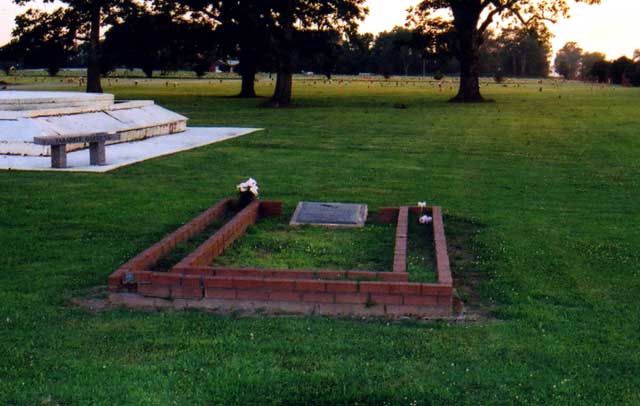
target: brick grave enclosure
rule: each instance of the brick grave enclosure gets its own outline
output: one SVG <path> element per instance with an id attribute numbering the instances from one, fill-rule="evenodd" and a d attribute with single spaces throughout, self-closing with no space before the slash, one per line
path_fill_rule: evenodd
<path id="1" fill-rule="evenodd" d="M 150 271 L 156 263 L 171 252 L 179 244 L 185 242 L 201 232 L 214 221 L 223 217 L 234 208 L 234 200 L 224 199 L 129 261 L 108 277 L 110 303 L 133 308 L 179 309 L 192 308 L 223 312 L 237 311 L 245 313 L 294 314 L 343 316 L 439 318 L 453 316 L 453 282 L 450 270 L 441 207 L 431 207 L 437 277 L 438 283 L 410 283 L 407 271 L 407 248 L 409 213 L 419 211 L 417 207 L 383 208 L 379 210 L 378 222 L 385 223 L 397 222 L 393 269 L 385 272 L 321 270 L 285 270 L 218 267 L 209 265 L 261 218 L 281 216 L 283 205 L 279 202 L 256 200 L 234 215 L 206 241 L 166 272 Z"/>

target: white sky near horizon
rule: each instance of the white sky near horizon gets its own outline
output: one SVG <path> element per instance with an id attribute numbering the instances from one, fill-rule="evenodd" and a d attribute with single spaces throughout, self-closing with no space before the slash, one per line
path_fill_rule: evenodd
<path id="1" fill-rule="evenodd" d="M 634 50 L 640 48 L 640 25 L 637 20 L 640 15 L 640 0 L 603 0 L 603 4 L 591 6 L 580 4 L 572 5 L 572 17 L 550 27 L 555 36 L 553 43 L 554 52 L 560 48 L 568 41 L 575 41 L 586 51 L 592 52 L 597 51 L 605 53 L 609 59 L 614 59 L 624 55 L 631 57 Z M 361 25 L 360 31 L 376 33 L 391 29 L 395 26 L 405 24 L 406 10 L 411 6 L 417 4 L 419 0 L 368 0 L 367 4 L 371 13 Z M 14 5 L 13 0 L 0 0 L 0 45 L 4 44 L 10 40 L 15 16 L 25 11 L 28 7 Z M 34 0 L 29 6 L 35 8 L 43 8 L 42 0 Z M 49 4 L 44 8 L 51 9 L 55 7 Z"/>

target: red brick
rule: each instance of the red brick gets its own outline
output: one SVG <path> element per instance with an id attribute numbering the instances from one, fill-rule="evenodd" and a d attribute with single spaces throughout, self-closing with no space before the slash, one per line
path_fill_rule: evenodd
<path id="1" fill-rule="evenodd" d="M 214 273 L 216 277 L 239 277 L 243 276 L 242 273 L 243 271 L 239 269 L 223 268 L 214 268 Z"/>
<path id="2" fill-rule="evenodd" d="M 403 303 L 403 297 L 400 295 L 392 295 L 378 294 L 372 293 L 371 296 L 371 302 L 377 304 L 394 304 L 398 305 Z"/>
<path id="3" fill-rule="evenodd" d="M 113 291 L 112 289 L 117 289 L 123 286 L 123 279 L 125 272 L 122 272 L 119 270 L 112 273 L 108 276 L 108 285 L 110 290 Z"/>
<path id="4" fill-rule="evenodd" d="M 435 296 L 442 295 L 446 296 L 447 295 L 451 295 L 453 290 L 451 286 L 442 285 L 436 284 L 421 284 L 421 295 L 430 295 Z"/>
<path id="5" fill-rule="evenodd" d="M 264 274 L 264 271 L 258 269 L 252 268 L 215 268 L 216 276 L 234 277 L 251 278 L 249 277 L 256 278 L 262 278 Z"/>
<path id="6" fill-rule="evenodd" d="M 393 294 L 406 294 L 421 295 L 421 284 L 415 283 L 397 283 L 389 282 L 389 292 Z"/>
<path id="7" fill-rule="evenodd" d="M 270 292 L 269 295 L 269 300 L 274 301 L 300 301 L 301 299 L 301 293 L 282 291 L 276 291 L 274 292 Z"/>
<path id="8" fill-rule="evenodd" d="M 228 299 L 236 299 L 236 289 L 226 289 L 210 288 L 206 288 L 205 291 L 205 298 Z"/>
<path id="9" fill-rule="evenodd" d="M 200 288 L 202 285 L 202 278 L 201 276 L 193 275 L 184 275 L 182 281 L 182 286 L 186 288 Z"/>
<path id="10" fill-rule="evenodd" d="M 135 281 L 139 283 L 150 283 L 152 280 L 153 274 L 152 272 L 144 271 L 138 271 L 133 273 Z"/>
<path id="11" fill-rule="evenodd" d="M 347 279 L 355 279 L 372 280 L 376 280 L 380 278 L 380 273 L 382 272 L 366 271 L 348 271 L 346 275 Z"/>
<path id="12" fill-rule="evenodd" d="M 406 266 L 407 268 L 406 261 L 406 256 L 395 255 L 394 259 L 393 268 L 393 272 L 406 272 Z"/>
<path id="13" fill-rule="evenodd" d="M 436 249 L 436 264 L 438 275 L 438 279 L 439 283 L 448 284 L 452 283 L 452 278 L 450 268 L 449 259 L 445 248 Z"/>
<path id="14" fill-rule="evenodd" d="M 329 292 L 338 292 L 349 293 L 349 292 L 353 293 L 357 292 L 358 288 L 358 282 L 354 281 L 327 281 L 326 284 L 326 290 Z"/>
<path id="15" fill-rule="evenodd" d="M 445 305 L 452 306 L 453 304 L 453 299 L 451 295 L 443 296 L 445 295 L 439 295 L 441 296 L 437 296 L 437 301 L 439 305 Z"/>
<path id="16" fill-rule="evenodd" d="M 295 290 L 300 291 L 307 292 L 311 291 L 312 292 L 322 292 L 326 291 L 326 285 L 324 281 L 308 280 L 297 280 L 295 284 Z"/>
<path id="17" fill-rule="evenodd" d="M 308 302 L 329 303 L 333 303 L 334 299 L 334 295 L 329 293 L 304 293 L 302 299 L 303 301 Z"/>
<path id="18" fill-rule="evenodd" d="M 173 273 L 154 272 L 152 278 L 152 282 L 155 286 L 156 284 L 160 285 L 180 285 L 181 283 L 182 275 Z"/>
<path id="19" fill-rule="evenodd" d="M 385 293 L 389 293 L 389 283 L 385 282 L 369 282 L 359 281 L 359 292 Z"/>
<path id="20" fill-rule="evenodd" d="M 209 276 L 213 276 L 214 274 L 213 270 L 209 267 L 174 267 L 169 271 L 175 273 L 180 273 L 188 275 L 196 275 Z"/>
<path id="21" fill-rule="evenodd" d="M 264 289 L 264 280 L 260 279 L 251 279 L 237 278 L 233 278 L 232 281 L 234 287 L 240 289 Z"/>
<path id="22" fill-rule="evenodd" d="M 402 254 L 406 255 L 407 247 L 407 238 L 405 237 L 397 237 L 395 243 L 395 253 L 398 254 L 402 255 Z"/>
<path id="23" fill-rule="evenodd" d="M 292 291 L 294 290 L 296 281 L 293 279 L 273 279 L 275 280 L 268 279 L 263 280 L 263 286 L 268 289 L 273 290 L 281 290 Z"/>
<path id="24" fill-rule="evenodd" d="M 369 298 L 369 294 L 359 293 L 341 293 L 343 294 L 338 293 L 335 298 L 335 302 L 337 303 L 360 304 L 364 304 L 368 302 Z"/>
<path id="25" fill-rule="evenodd" d="M 279 278 L 280 277 L 284 278 L 301 279 L 310 279 L 313 277 L 314 273 L 315 272 L 303 270 L 283 270 L 281 271 L 275 271 L 273 275 L 277 274 Z"/>
<path id="26" fill-rule="evenodd" d="M 409 278 L 409 274 L 406 272 L 380 272 L 380 277 L 383 281 L 394 282 L 407 282 Z"/>
<path id="27" fill-rule="evenodd" d="M 336 271 L 318 271 L 316 276 L 320 279 L 333 279 L 331 280 L 340 279 L 344 279 L 346 276 L 346 272 Z"/>
<path id="28" fill-rule="evenodd" d="M 138 285 L 138 293 L 144 296 L 163 298 L 170 298 L 170 290 L 169 286 L 163 285 Z"/>
<path id="29" fill-rule="evenodd" d="M 171 297 L 175 299 L 201 299 L 203 296 L 203 289 L 200 287 L 171 287 Z"/>
<path id="30" fill-rule="evenodd" d="M 232 288 L 234 287 L 233 282 L 231 279 L 223 278 L 204 278 L 203 281 L 205 288 Z"/>
<path id="31" fill-rule="evenodd" d="M 404 298 L 404 304 L 409 305 L 418 305 L 422 306 L 437 305 L 438 303 L 438 296 L 425 296 L 405 295 Z"/>
<path id="32" fill-rule="evenodd" d="M 269 300 L 269 292 L 262 290 L 237 290 L 237 300 L 256 300 L 260 301 L 265 300 Z"/>

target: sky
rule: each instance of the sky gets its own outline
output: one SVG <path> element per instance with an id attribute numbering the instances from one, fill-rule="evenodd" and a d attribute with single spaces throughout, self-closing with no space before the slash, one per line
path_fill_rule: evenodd
<path id="1" fill-rule="evenodd" d="M 569 41 L 575 41 L 586 51 L 593 52 L 597 51 L 605 53 L 609 59 L 614 59 L 624 55 L 631 57 L 634 50 L 640 48 L 640 24 L 637 19 L 640 14 L 640 0 L 604 0 L 602 5 L 590 6 L 578 4 L 572 6 L 572 18 L 560 22 L 552 26 L 551 30 L 555 35 L 553 42 L 554 51 L 556 51 Z M 418 0 L 368 0 L 367 4 L 370 9 L 370 14 L 361 26 L 360 31 L 377 33 L 404 24 L 407 8 L 416 4 Z M 8 42 L 13 28 L 15 16 L 24 11 L 27 7 L 16 6 L 12 0 L 0 0 L 0 45 Z M 42 7 L 41 0 L 37 0 L 30 4 L 38 8 Z"/>

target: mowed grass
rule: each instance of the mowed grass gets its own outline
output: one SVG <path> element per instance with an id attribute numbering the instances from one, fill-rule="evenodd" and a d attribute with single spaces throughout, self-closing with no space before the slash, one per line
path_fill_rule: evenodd
<path id="1" fill-rule="evenodd" d="M 393 224 L 386 225 L 369 223 L 364 228 L 344 229 L 331 229 L 323 227 L 305 226 L 290 227 L 288 222 L 291 212 L 289 215 L 261 220 L 257 225 L 250 227 L 245 235 L 241 238 L 221 256 L 216 259 L 213 265 L 220 266 L 253 267 L 273 269 L 349 270 L 364 270 L 386 272 L 392 271 L 395 240 L 395 228 Z"/>
<path id="2" fill-rule="evenodd" d="M 227 98 L 238 91 L 239 83 L 181 83 L 174 89 L 161 82 L 121 83 L 107 89 L 121 99 L 152 99 L 191 118 L 190 126 L 259 126 L 264 132 L 123 168 L 105 175 L 41 172 L 0 171 L 0 404 L 112 405 L 219 404 L 640 404 L 640 299 L 640 90 L 574 84 L 528 83 L 483 86 L 483 93 L 495 103 L 460 105 L 445 103 L 454 91 L 430 86 L 302 83 L 295 83 L 296 108 L 275 110 L 259 107 L 262 101 Z M 235 184 L 251 176 L 259 180 L 263 199 L 281 199 L 290 212 L 300 200 L 362 202 L 373 208 L 426 201 L 443 207 L 448 218 L 478 225 L 469 244 L 475 259 L 460 271 L 478 281 L 476 303 L 491 309 L 488 320 L 466 324 L 363 321 L 320 318 L 240 318 L 187 311 L 152 313 L 112 310 L 94 314 L 71 303 L 72 298 L 86 296 L 118 266 L 223 197 L 233 196 Z M 257 90 L 267 97 L 273 85 L 261 81 Z M 446 229 L 450 235 L 462 229 L 454 224 Z"/>

